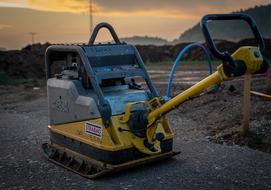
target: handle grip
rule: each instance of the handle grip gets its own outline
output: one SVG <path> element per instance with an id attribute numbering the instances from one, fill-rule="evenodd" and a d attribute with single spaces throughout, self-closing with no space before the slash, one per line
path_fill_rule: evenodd
<path id="1" fill-rule="evenodd" d="M 246 14 L 236 13 L 238 14 L 210 14 L 203 17 L 200 24 L 207 44 L 209 46 L 210 50 L 215 57 L 224 61 L 227 61 L 232 62 L 232 60 L 231 55 L 227 52 L 222 52 L 218 50 L 213 40 L 209 31 L 208 25 L 208 21 L 219 20 L 242 20 L 246 21 L 249 25 L 259 46 L 261 53 L 265 50 L 265 46 L 263 38 L 259 31 L 257 26 L 256 23 L 253 18 Z"/>
<path id="2" fill-rule="evenodd" d="M 109 30 L 109 31 L 115 42 L 116 43 L 121 43 L 114 29 L 110 24 L 106 23 L 101 23 L 97 25 L 96 26 L 94 29 L 88 44 L 91 45 L 93 45 L 98 33 L 101 30 L 99 29 L 106 28 Z"/>

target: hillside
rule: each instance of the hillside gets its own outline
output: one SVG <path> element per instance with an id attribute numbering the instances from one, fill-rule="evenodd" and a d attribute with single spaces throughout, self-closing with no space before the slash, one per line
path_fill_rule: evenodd
<path id="1" fill-rule="evenodd" d="M 251 38 L 252 34 L 248 27 L 244 22 L 234 21 L 220 21 L 219 23 L 215 21 L 216 22 L 209 23 L 211 32 L 216 39 L 221 39 L 231 41 L 238 41 L 247 38 Z M 242 10 L 237 13 L 244 13 L 249 15 L 253 17 L 256 21 L 260 31 L 265 38 L 270 38 L 271 36 L 271 3 L 270 5 L 262 6 L 258 6 L 242 11 L 244 10 Z M 176 43 L 185 42 L 202 41 L 204 40 L 201 29 L 199 23 L 198 24 L 184 32 L 179 38 L 176 42 Z"/>
<path id="2" fill-rule="evenodd" d="M 157 45 L 159 46 L 167 44 L 168 42 L 167 40 L 157 37 L 141 36 L 132 36 L 134 37 L 121 38 L 121 41 L 125 41 L 127 43 L 135 45 Z"/>

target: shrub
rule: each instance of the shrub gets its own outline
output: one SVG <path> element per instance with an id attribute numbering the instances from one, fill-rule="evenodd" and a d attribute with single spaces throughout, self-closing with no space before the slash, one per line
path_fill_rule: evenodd
<path id="1" fill-rule="evenodd" d="M 6 73 L 2 71 L 0 71 L 0 85 L 14 85 L 15 83 L 15 81 Z"/>

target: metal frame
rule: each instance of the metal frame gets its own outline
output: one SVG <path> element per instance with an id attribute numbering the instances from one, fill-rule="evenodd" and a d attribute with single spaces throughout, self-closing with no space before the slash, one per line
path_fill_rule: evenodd
<path id="1" fill-rule="evenodd" d="M 103 119 L 105 126 L 109 126 L 110 122 L 111 113 L 111 109 L 109 104 L 104 97 L 101 89 L 96 81 L 97 81 L 93 70 L 85 53 L 81 47 L 79 46 L 70 46 L 58 45 L 54 45 L 47 48 L 45 56 L 46 77 L 46 81 L 50 78 L 52 78 L 51 73 L 51 68 L 52 64 L 50 58 L 51 53 L 54 52 L 71 52 L 78 53 L 84 66 L 88 76 L 92 84 L 94 90 L 97 95 L 98 99 L 98 101 L 97 105 Z"/>
<path id="2" fill-rule="evenodd" d="M 46 80 L 53 77 L 51 71 L 51 67 L 53 63 L 51 62 L 50 57 L 51 53 L 56 52 L 65 52 L 76 53 L 79 55 L 84 66 L 87 74 L 92 84 L 94 92 L 97 94 L 98 100 L 97 105 L 101 115 L 104 124 L 107 128 L 111 122 L 110 118 L 112 114 L 111 108 L 109 104 L 105 98 L 101 89 L 98 82 L 99 80 L 91 64 L 91 57 L 87 57 L 87 48 L 104 47 L 110 47 L 113 49 L 118 47 L 116 46 L 126 46 L 132 49 L 132 54 L 134 55 L 139 67 L 140 71 L 133 74 L 127 72 L 129 76 L 142 76 L 144 79 L 153 97 L 158 97 L 159 95 L 152 83 L 144 65 L 143 61 L 140 56 L 137 50 L 134 46 L 125 44 L 120 42 L 112 26 L 106 23 L 101 23 L 95 27 L 95 28 L 90 40 L 89 45 L 80 46 L 74 45 L 70 46 L 66 45 L 53 45 L 47 48 L 45 56 Z M 95 45 L 93 44 L 97 35 L 99 31 L 103 27 L 107 28 L 110 32 L 114 39 L 117 44 L 101 44 Z"/>
<path id="3" fill-rule="evenodd" d="M 106 23 L 101 23 L 97 25 L 94 29 L 88 44 L 91 45 L 93 45 L 98 33 L 101 30 L 99 29 L 106 28 L 107 28 L 111 34 L 111 35 L 117 44 L 121 43 L 114 29 L 110 24 Z"/>

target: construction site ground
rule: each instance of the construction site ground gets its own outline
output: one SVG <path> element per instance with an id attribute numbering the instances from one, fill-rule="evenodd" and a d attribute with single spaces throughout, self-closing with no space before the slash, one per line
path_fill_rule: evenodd
<path id="1" fill-rule="evenodd" d="M 175 133 L 174 144 L 174 150 L 182 152 L 174 158 L 127 170 L 95 180 L 90 180 L 68 171 L 53 164 L 44 159 L 42 155 L 41 144 L 49 140 L 47 128 L 48 113 L 46 98 L 46 87 L 41 87 L 28 84 L 13 86 L 0 86 L 0 189 L 125 189 L 250 189 L 271 189 L 271 101 L 255 95 L 251 97 L 250 133 L 246 138 L 239 135 L 242 128 L 243 80 L 241 79 L 224 83 L 217 92 L 207 93 L 182 104 L 179 108 L 168 115 L 168 119 Z M 209 74 L 205 66 L 180 66 L 175 75 L 173 89 L 174 94 L 187 88 Z M 157 67 L 151 66 L 148 70 L 155 85 L 161 94 L 165 96 L 170 68 L 161 66 Z M 266 87 L 264 76 L 253 77 L 252 88 L 257 91 L 264 91 Z"/>

